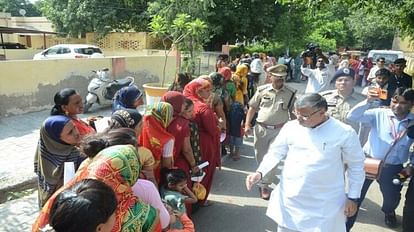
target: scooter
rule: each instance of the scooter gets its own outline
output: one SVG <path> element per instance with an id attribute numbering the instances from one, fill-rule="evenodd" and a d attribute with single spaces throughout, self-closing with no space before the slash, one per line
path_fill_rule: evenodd
<path id="1" fill-rule="evenodd" d="M 93 70 L 95 76 L 90 82 L 88 86 L 88 93 L 85 100 L 84 105 L 84 113 L 88 112 L 88 111 L 94 103 L 98 103 L 102 106 L 107 106 L 112 104 L 112 100 L 116 92 L 123 87 L 133 85 L 134 81 L 135 81 L 134 77 L 129 76 L 122 79 L 114 80 L 110 80 L 109 68 L 98 70 Z"/>

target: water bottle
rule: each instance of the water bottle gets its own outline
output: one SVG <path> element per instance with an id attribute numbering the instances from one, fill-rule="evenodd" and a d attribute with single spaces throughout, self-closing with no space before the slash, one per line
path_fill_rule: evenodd
<path id="1" fill-rule="evenodd" d="M 401 185 L 406 181 L 409 176 L 404 169 L 401 172 L 394 176 L 393 180 L 392 181 L 394 185 Z"/>

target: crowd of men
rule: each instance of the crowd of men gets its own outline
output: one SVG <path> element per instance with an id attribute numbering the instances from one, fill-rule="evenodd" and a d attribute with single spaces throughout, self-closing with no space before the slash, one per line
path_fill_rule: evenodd
<path id="1" fill-rule="evenodd" d="M 371 184 L 374 180 L 379 184 L 383 200 L 381 209 L 384 214 L 384 224 L 390 228 L 396 228 L 398 224 L 395 212 L 400 203 L 402 187 L 407 176 L 412 175 L 414 160 L 412 153 L 414 116 L 411 112 L 414 102 L 414 91 L 412 87 L 412 78 L 404 71 L 406 59 L 396 59 L 392 64 L 386 65 L 383 57 L 378 58 L 374 65 L 370 59 L 357 57 L 343 52 L 340 57 L 333 54 L 326 56 L 316 44 L 301 54 L 300 76 L 303 81 L 307 81 L 304 95 L 297 97 L 295 90 L 285 84 L 285 80 L 299 75 L 289 75 L 289 70 L 298 70 L 287 65 L 291 65 L 288 57 L 282 54 L 277 61 L 272 57 L 255 54 L 257 60 L 262 56 L 262 73 L 250 75 L 260 77 L 253 85 L 254 92 L 246 105 L 247 111 L 244 127 L 245 133 L 254 132 L 254 144 L 256 159 L 259 165 L 256 173 L 249 175 L 246 179 L 246 186 L 250 190 L 254 184 L 259 183 L 261 198 L 270 200 L 267 215 L 278 223 L 278 231 L 351 231 L 360 207 Z M 410 179 L 405 197 L 402 226 L 404 232 L 414 231 L 413 181 Z M 366 177 L 364 170 L 365 156 L 382 161 L 380 174 L 374 179 Z M 279 183 L 275 181 L 276 167 L 284 161 Z M 361 94 L 354 89 L 356 85 L 365 87 Z M 238 63 L 243 64 L 249 56 L 242 56 Z M 272 182 L 278 184 L 272 192 L 269 186 Z M 402 179 L 402 183 L 395 184 L 396 178 Z"/>

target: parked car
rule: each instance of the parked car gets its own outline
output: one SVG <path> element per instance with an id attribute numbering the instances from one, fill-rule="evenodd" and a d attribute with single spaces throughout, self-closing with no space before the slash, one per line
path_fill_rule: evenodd
<path id="1" fill-rule="evenodd" d="M 349 50 L 345 52 L 351 57 L 354 56 L 358 56 L 360 58 L 366 57 L 367 55 L 367 53 L 363 51 L 357 50 Z"/>
<path id="2" fill-rule="evenodd" d="M 368 54 L 368 58 L 372 58 L 372 60 L 375 64 L 377 60 L 377 59 L 381 57 L 383 57 L 385 58 L 385 62 L 387 66 L 391 64 L 398 58 L 404 58 L 404 54 L 402 51 L 390 50 L 370 50 Z"/>
<path id="3" fill-rule="evenodd" d="M 6 43 L 0 43 L 0 48 L 3 49 L 27 49 L 25 45 L 24 44 L 16 43 L 8 42 L 4 42 Z"/>
<path id="4" fill-rule="evenodd" d="M 34 55 L 33 60 L 56 59 L 66 59 L 87 58 L 100 58 L 104 57 L 102 50 L 98 47 L 94 45 L 80 44 L 60 44 L 51 47 L 41 52 Z"/>

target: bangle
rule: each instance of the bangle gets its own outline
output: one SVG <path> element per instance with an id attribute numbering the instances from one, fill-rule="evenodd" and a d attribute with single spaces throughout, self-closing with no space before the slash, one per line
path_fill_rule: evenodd
<path id="1" fill-rule="evenodd" d="M 260 174 L 260 180 L 262 180 L 263 176 L 264 175 L 260 172 L 258 171 L 256 172 Z"/>

